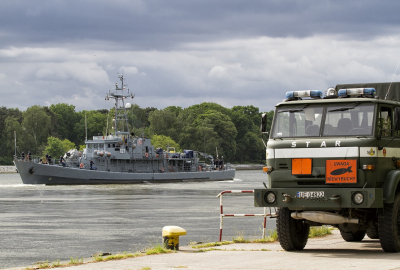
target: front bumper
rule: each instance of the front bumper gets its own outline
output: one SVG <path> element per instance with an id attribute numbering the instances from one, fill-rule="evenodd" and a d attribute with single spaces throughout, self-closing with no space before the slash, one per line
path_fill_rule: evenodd
<path id="1" fill-rule="evenodd" d="M 254 202 L 256 207 L 286 207 L 292 210 L 339 210 L 345 208 L 382 208 L 384 200 L 383 195 L 383 190 L 380 188 L 303 188 L 273 188 L 271 189 L 258 189 L 254 190 Z M 298 196 L 299 192 L 320 192 L 324 191 L 324 196 L 321 198 L 299 198 Z M 354 203 L 353 198 L 354 194 L 358 192 L 362 193 L 364 196 L 363 202 L 359 204 Z M 267 203 L 265 196 L 268 192 L 272 192 L 275 194 L 276 198 L 274 203 Z"/>

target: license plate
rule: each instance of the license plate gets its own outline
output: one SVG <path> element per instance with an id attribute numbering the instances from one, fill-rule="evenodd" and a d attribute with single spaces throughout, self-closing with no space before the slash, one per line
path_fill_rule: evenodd
<path id="1" fill-rule="evenodd" d="M 324 196 L 324 191 L 312 191 L 307 192 L 297 192 L 297 193 L 296 197 L 299 198 L 311 199 L 314 198 L 323 198 Z"/>

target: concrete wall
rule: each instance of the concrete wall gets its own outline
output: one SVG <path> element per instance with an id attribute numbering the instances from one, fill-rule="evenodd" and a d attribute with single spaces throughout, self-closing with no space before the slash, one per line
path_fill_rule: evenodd
<path id="1" fill-rule="evenodd" d="M 16 172 L 16 167 L 14 166 L 0 166 L 0 173 L 16 173 L 17 171 Z"/>

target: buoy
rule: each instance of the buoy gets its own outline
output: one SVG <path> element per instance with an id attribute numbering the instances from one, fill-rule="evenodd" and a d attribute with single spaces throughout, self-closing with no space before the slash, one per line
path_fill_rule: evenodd
<path id="1" fill-rule="evenodd" d="M 175 250 L 179 250 L 179 236 L 184 235 L 186 235 L 186 230 L 180 227 L 176 226 L 165 226 L 162 231 L 163 241 L 164 246 L 168 249 Z"/>
<path id="2" fill-rule="evenodd" d="M 142 140 L 139 140 L 139 145 L 142 145 Z"/>
<path id="3" fill-rule="evenodd" d="M 80 167 L 81 169 L 84 168 L 84 164 L 82 163 L 80 163 Z"/>
<path id="4" fill-rule="evenodd" d="M 145 157 L 148 158 L 149 156 L 149 154 L 147 153 L 145 153 Z"/>

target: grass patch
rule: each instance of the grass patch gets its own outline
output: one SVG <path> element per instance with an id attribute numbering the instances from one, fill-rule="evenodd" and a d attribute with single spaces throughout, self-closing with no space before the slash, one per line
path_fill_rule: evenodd
<path id="1" fill-rule="evenodd" d="M 140 256 L 144 256 L 138 253 L 130 253 L 124 252 L 123 254 L 119 254 L 121 253 L 105 256 L 97 255 L 99 256 L 93 256 L 93 262 L 100 262 L 114 260 L 119 260 L 123 259 L 136 257 Z"/>
<path id="2" fill-rule="evenodd" d="M 145 254 L 141 253 L 127 253 L 127 252 L 111 255 L 105 256 L 99 255 L 95 255 L 92 262 L 102 262 L 114 260 L 118 260 L 136 257 L 147 255 L 176 252 L 176 251 L 166 249 L 161 245 L 155 245 L 157 246 L 147 248 L 145 251 Z M 54 268 L 61 267 L 84 264 L 85 263 L 83 258 L 75 258 L 71 257 L 69 262 L 65 263 L 60 263 L 60 260 L 54 261 L 51 265 L 48 261 L 40 262 L 36 263 L 34 267 L 25 268 L 25 270 L 44 269 Z M 152 269 L 150 268 L 142 268 L 145 269 Z M 86 262 L 89 263 L 91 262 Z"/>
<path id="3" fill-rule="evenodd" d="M 250 243 L 251 241 L 247 239 L 246 239 L 242 236 L 237 236 L 233 238 L 232 242 L 235 243 Z"/>
<path id="4" fill-rule="evenodd" d="M 51 267 L 49 262 L 48 260 L 44 262 L 38 262 L 35 264 L 38 269 L 44 269 L 49 268 Z"/>
<path id="5" fill-rule="evenodd" d="M 71 257 L 70 259 L 70 263 L 69 261 L 68 265 L 79 265 L 84 263 L 83 260 L 83 258 L 75 258 Z"/>
<path id="6" fill-rule="evenodd" d="M 273 230 L 268 230 L 268 236 L 267 236 L 264 238 L 260 239 L 256 239 L 251 242 L 256 243 L 270 243 L 278 241 L 278 237 L 277 230 L 275 229 Z"/>
<path id="7" fill-rule="evenodd" d="M 227 245 L 235 243 L 269 243 L 274 242 L 278 240 L 277 231 L 276 229 L 272 230 L 269 230 L 269 235 L 262 239 L 255 239 L 253 240 L 245 239 L 242 234 L 237 235 L 239 236 L 234 237 L 232 241 L 215 242 L 192 246 L 192 248 L 200 249 L 205 248 L 215 247 L 218 246 Z M 207 251 L 203 249 L 201 252 Z"/>
<path id="8" fill-rule="evenodd" d="M 331 229 L 332 231 L 332 228 L 327 226 L 318 226 L 316 227 L 310 227 L 310 229 L 309 238 L 320 237 L 321 237 L 332 234 Z"/>
<path id="9" fill-rule="evenodd" d="M 216 250 L 220 251 L 220 249 L 210 248 L 206 249 L 199 249 L 192 252 L 197 253 L 203 252 Z"/>
<path id="10" fill-rule="evenodd" d="M 278 236 L 277 231 L 278 230 L 274 229 L 268 231 L 268 235 L 264 238 L 258 239 L 249 240 L 251 239 L 245 239 L 242 234 L 237 235 L 239 236 L 234 237 L 232 241 L 216 242 L 208 243 L 200 245 L 195 245 L 191 248 L 202 249 L 197 251 L 198 252 L 202 252 L 210 250 L 216 250 L 214 249 L 204 249 L 202 248 L 207 248 L 219 246 L 232 244 L 235 243 L 270 243 L 278 241 Z M 332 228 L 327 226 L 320 226 L 316 227 L 311 227 L 310 229 L 309 238 L 320 237 L 322 237 L 331 234 L 331 232 Z"/>
<path id="11" fill-rule="evenodd" d="M 59 258 L 58 260 L 57 260 L 53 262 L 52 263 L 51 267 L 54 268 L 62 266 L 61 265 Z"/>
<path id="12" fill-rule="evenodd" d="M 224 241 L 222 242 L 216 242 L 208 243 L 199 245 L 195 245 L 191 247 L 193 248 L 205 248 L 219 246 L 224 245 L 228 245 L 233 243 L 233 241 Z"/>
<path id="13" fill-rule="evenodd" d="M 153 247 L 147 248 L 145 251 L 147 256 L 148 255 L 159 254 L 164 253 L 168 253 L 175 252 L 177 251 L 167 249 L 162 245 L 159 244 Z"/>

